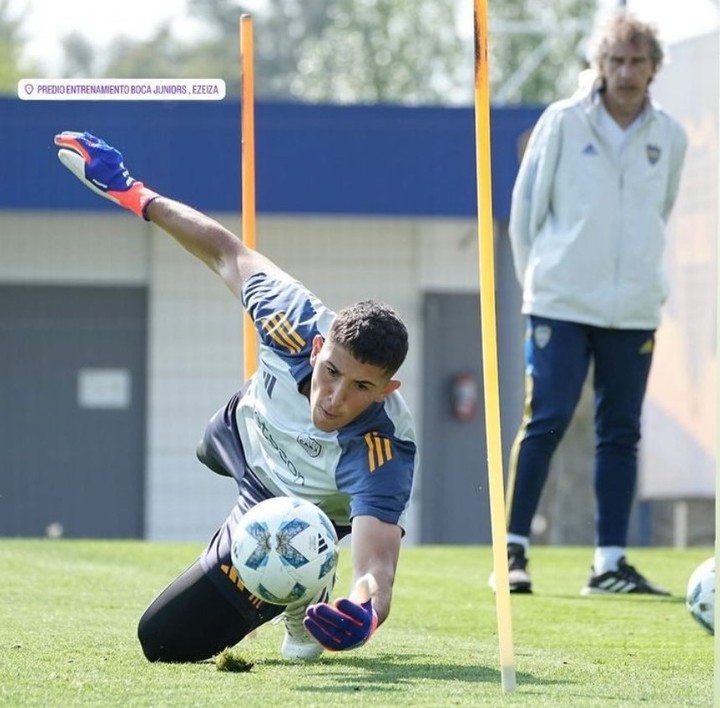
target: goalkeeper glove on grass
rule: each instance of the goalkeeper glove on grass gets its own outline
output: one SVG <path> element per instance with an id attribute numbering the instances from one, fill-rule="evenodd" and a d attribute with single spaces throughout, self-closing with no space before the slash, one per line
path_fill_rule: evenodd
<path id="1" fill-rule="evenodd" d="M 366 643 L 375 631 L 378 625 L 378 618 L 370 599 L 360 605 L 348 599 L 342 598 L 337 600 L 333 604 L 323 603 L 316 604 L 308 607 L 304 621 L 304 627 L 313 636 L 315 640 L 325 648 L 332 651 L 339 651 L 356 648 Z"/>
<path id="2" fill-rule="evenodd" d="M 140 217 L 148 220 L 145 211 L 150 202 L 159 195 L 131 177 L 123 162 L 122 154 L 99 138 L 87 132 L 78 132 L 66 131 L 55 136 L 54 143 L 59 146 L 58 159 L 88 187 L 102 196 L 128 209 Z"/>

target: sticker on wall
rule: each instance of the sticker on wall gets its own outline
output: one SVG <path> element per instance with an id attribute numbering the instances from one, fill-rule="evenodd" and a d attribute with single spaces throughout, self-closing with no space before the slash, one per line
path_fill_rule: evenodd
<path id="1" fill-rule="evenodd" d="M 79 407 L 93 409 L 125 409 L 129 407 L 131 402 L 131 375 L 129 369 L 105 368 L 88 368 L 81 368 L 78 372 L 77 399 Z"/>

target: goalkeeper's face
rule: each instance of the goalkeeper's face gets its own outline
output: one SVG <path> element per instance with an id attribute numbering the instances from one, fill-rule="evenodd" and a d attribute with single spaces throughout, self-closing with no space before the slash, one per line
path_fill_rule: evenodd
<path id="1" fill-rule="evenodd" d="M 313 424 L 323 432 L 332 432 L 352 422 L 374 403 L 383 401 L 390 393 L 399 387 L 399 381 L 392 380 L 384 370 L 374 365 L 361 362 L 354 358 L 345 347 L 317 335 L 314 340 L 310 362 L 313 367 L 310 392 L 310 404 Z"/>

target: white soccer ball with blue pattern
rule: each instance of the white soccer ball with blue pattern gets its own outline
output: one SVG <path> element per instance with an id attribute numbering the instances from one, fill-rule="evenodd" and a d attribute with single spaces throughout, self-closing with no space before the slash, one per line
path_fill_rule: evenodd
<path id="1" fill-rule="evenodd" d="M 714 634 L 715 590 L 715 558 L 711 557 L 699 565 L 693 572 L 690 577 L 687 588 L 686 603 L 691 614 L 698 624 L 710 634 Z"/>
<path id="2" fill-rule="evenodd" d="M 284 606 L 293 603 L 309 601 L 325 587 L 331 584 L 338 561 L 338 539 L 335 529 L 326 514 L 313 503 L 288 497 L 278 497 L 261 502 L 244 515 L 234 532 L 231 550 L 232 562 L 247 590 L 269 604 Z"/>

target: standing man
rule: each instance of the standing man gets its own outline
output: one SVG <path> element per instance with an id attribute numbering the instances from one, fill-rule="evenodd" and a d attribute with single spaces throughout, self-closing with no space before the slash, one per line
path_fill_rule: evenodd
<path id="1" fill-rule="evenodd" d="M 407 328 L 394 311 L 376 300 L 363 300 L 334 313 L 292 277 L 208 216 L 156 193 L 130 177 L 119 152 L 89 133 L 65 132 L 55 137 L 61 162 L 89 188 L 160 227 L 218 275 L 251 314 L 261 343 L 258 371 L 210 421 L 198 449 L 198 459 L 215 472 L 236 480 L 238 500 L 199 558 L 156 597 L 139 620 L 138 635 L 144 653 L 149 661 L 183 662 L 204 660 L 235 644 L 260 625 L 283 612 L 286 632 L 281 651 L 285 659 L 313 659 L 325 649 L 336 651 L 356 648 L 366 643 L 389 615 L 395 574 L 417 458 L 414 424 L 394 377 L 408 351 Z M 277 496 L 290 496 L 314 502 L 327 513 L 341 538 L 351 532 L 352 576 L 348 596 L 329 603 L 330 586 L 309 604 L 299 603 L 285 608 L 267 604 L 250 594 L 232 571 L 231 550 L 232 534 L 242 516 L 260 501 Z"/>
<path id="2" fill-rule="evenodd" d="M 523 289 L 523 313 L 527 315 L 525 412 L 513 450 L 510 474 L 508 548 L 511 592 L 532 592 L 527 566 L 531 524 L 548 474 L 551 458 L 574 413 L 592 360 L 593 366 L 595 446 L 594 483 L 597 505 L 596 547 L 590 575 L 581 594 L 618 593 L 668 594 L 628 564 L 625 555 L 630 514 L 635 493 L 641 413 L 661 308 L 668 291 L 662 266 L 666 224 L 677 195 L 687 140 L 682 127 L 649 97 L 649 87 L 663 60 L 663 51 L 654 28 L 620 9 L 598 35 L 591 58 L 597 77 L 594 83 L 574 96 L 548 106 L 533 131 L 514 186 L 509 230 L 516 273 Z"/>

